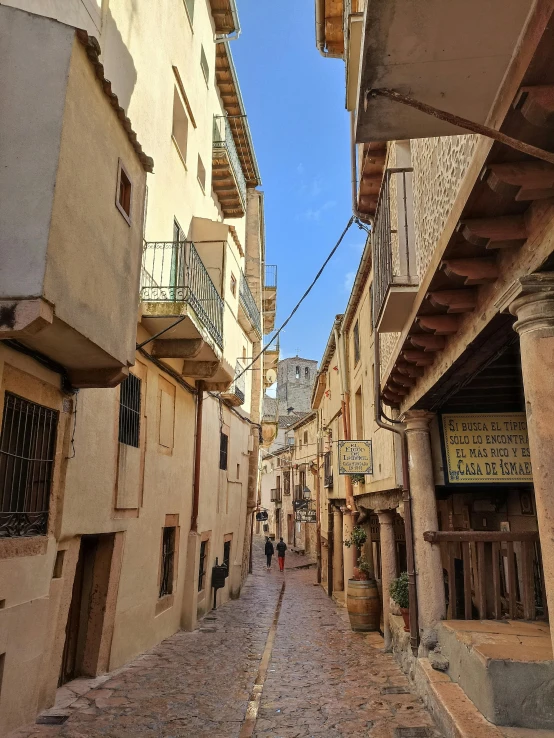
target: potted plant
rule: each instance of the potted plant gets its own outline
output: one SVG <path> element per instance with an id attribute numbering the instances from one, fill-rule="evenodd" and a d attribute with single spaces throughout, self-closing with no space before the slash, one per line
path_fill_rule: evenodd
<path id="1" fill-rule="evenodd" d="M 347 608 L 352 630 L 356 632 L 365 632 L 378 631 L 380 626 L 380 617 L 381 607 L 377 584 L 373 576 L 371 567 L 360 551 L 367 539 L 367 534 L 361 526 L 355 526 L 352 531 L 350 536 L 343 544 L 348 548 L 355 547 L 357 565 L 354 569 L 352 578 L 348 580 L 347 597 Z"/>
<path id="2" fill-rule="evenodd" d="M 352 474 L 350 475 L 352 484 L 355 485 L 361 484 L 365 484 L 365 475 L 363 474 L 359 474 L 355 473 L 357 474 Z"/>
<path id="3" fill-rule="evenodd" d="M 404 631 L 408 632 L 410 631 L 409 610 L 409 587 L 408 572 L 402 572 L 400 576 L 392 581 L 390 585 L 390 595 L 400 609 L 404 622 Z"/>

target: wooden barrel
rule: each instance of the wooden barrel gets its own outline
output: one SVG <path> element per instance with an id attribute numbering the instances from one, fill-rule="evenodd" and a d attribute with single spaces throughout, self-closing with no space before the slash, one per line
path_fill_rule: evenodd
<path id="1" fill-rule="evenodd" d="M 347 608 L 352 630 L 358 632 L 365 632 L 378 631 L 380 628 L 380 623 L 381 603 L 376 582 L 374 579 L 367 581 L 360 581 L 349 578 L 347 590 Z"/>

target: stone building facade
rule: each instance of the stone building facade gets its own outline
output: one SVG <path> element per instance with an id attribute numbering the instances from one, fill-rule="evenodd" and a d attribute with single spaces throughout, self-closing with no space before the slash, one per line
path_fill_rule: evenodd
<path id="1" fill-rule="evenodd" d="M 284 359 L 279 362 L 277 376 L 277 398 L 279 402 L 279 413 L 284 416 L 290 412 L 306 412 L 310 410 L 310 398 L 317 368 L 317 361 L 296 357 Z"/>
<path id="2" fill-rule="evenodd" d="M 0 735 L 34 720 L 37 712 L 52 705 L 57 686 L 81 675 L 94 676 L 118 667 L 183 627 L 192 629 L 212 606 L 211 566 L 224 561 L 228 575 L 217 602 L 239 596 L 247 573 L 253 516 L 257 501 L 263 384 L 262 362 L 247 366 L 261 348 L 265 319 L 274 320 L 276 283 L 267 290 L 262 184 L 227 35 L 239 32 L 235 4 L 172 0 L 155 7 L 146 0 L 126 4 L 88 0 L 12 2 L 0 4 L 1 77 L 11 103 L 0 112 L 3 133 L 0 217 L 0 548 Z"/>
<path id="3" fill-rule="evenodd" d="M 464 2 L 436 5 L 316 1 L 316 43 L 322 55 L 343 58 L 346 65 L 346 103 L 352 117 L 353 214 L 369 233 L 345 314 L 337 318 L 320 366 L 312 400 L 319 414 L 324 458 L 321 473 L 322 581 L 330 594 L 346 590 L 354 561 L 342 542 L 355 524 L 366 528 L 375 573 L 381 584 L 386 648 L 393 649 L 448 734 L 456 732 L 451 713 L 462 708 L 488 734 L 498 734 L 492 723 L 537 730 L 554 728 L 551 706 L 554 581 L 552 577 L 554 505 L 550 483 L 554 397 L 553 330 L 554 230 L 552 140 L 552 83 L 549 67 L 554 46 L 551 3 L 493 3 L 482 9 L 476 28 Z M 336 479 L 335 438 L 359 439 L 361 432 L 373 445 L 373 471 L 363 480 Z M 390 581 L 403 569 L 409 574 L 410 626 L 407 633 L 388 596 Z M 444 688 L 438 689 L 433 665 L 446 669 Z M 455 63 L 447 61 L 441 50 L 457 47 Z M 493 44 L 498 53 L 495 65 L 485 56 Z M 443 111 L 427 116 L 421 104 Z M 468 70 L 475 64 L 479 81 Z M 512 138 L 498 140 L 497 130 Z"/>

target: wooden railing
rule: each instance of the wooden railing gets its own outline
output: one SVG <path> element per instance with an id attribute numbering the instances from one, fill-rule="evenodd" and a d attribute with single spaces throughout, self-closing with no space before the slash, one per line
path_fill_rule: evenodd
<path id="1" fill-rule="evenodd" d="M 533 620 L 547 618 L 547 612 L 542 565 L 538 532 L 434 531 L 424 533 L 424 539 L 431 543 L 440 545 L 444 572 L 447 607 L 447 619 L 500 619 L 504 618 Z"/>

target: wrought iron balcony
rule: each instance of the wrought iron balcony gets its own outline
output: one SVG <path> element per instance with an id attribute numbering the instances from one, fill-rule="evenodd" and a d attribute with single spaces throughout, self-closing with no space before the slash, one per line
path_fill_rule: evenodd
<path id="1" fill-rule="evenodd" d="M 246 203 L 246 181 L 243 173 L 229 121 L 226 116 L 214 116 L 213 126 L 212 185 L 213 189 L 216 193 L 225 217 L 241 217 L 245 215 Z"/>
<path id="2" fill-rule="evenodd" d="M 240 289 L 239 295 L 240 301 L 240 305 L 243 309 L 249 321 L 257 333 L 260 338 L 262 334 L 261 323 L 261 317 L 260 312 L 252 294 L 244 273 L 241 272 Z"/>
<path id="3" fill-rule="evenodd" d="M 235 378 L 229 389 L 221 393 L 221 397 L 225 399 L 230 403 L 235 406 L 243 405 L 245 401 L 246 381 L 246 373 L 242 373 L 244 368 L 240 361 L 236 361 Z"/>
<path id="4" fill-rule="evenodd" d="M 141 296 L 142 302 L 165 303 L 184 303 L 190 306 L 204 327 L 219 347 L 223 350 L 223 325 L 224 303 L 192 242 L 188 241 L 176 242 L 151 242 L 145 243 L 143 254 Z"/>
<path id="5" fill-rule="evenodd" d="M 373 315 L 375 324 L 379 332 L 400 332 L 403 328 L 412 306 L 418 289 L 418 280 L 415 259 L 412 199 L 412 168 L 390 168 L 385 171 L 376 211 L 374 231 L 374 281 L 373 290 L 374 298 Z"/>

